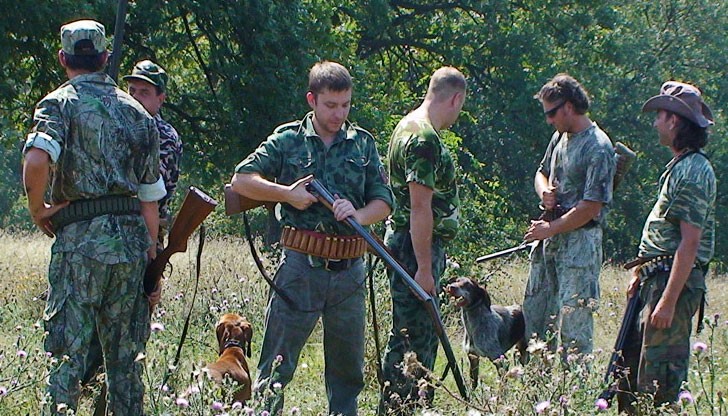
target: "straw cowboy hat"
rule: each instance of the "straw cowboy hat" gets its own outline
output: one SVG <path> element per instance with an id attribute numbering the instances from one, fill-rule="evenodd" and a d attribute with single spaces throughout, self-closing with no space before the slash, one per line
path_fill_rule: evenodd
<path id="1" fill-rule="evenodd" d="M 713 116 L 711 110 L 702 100 L 700 90 L 696 87 L 689 84 L 673 81 L 667 81 L 662 85 L 659 95 L 652 97 L 645 102 L 642 108 L 642 112 L 662 110 L 666 110 L 677 114 L 703 128 L 713 124 Z"/>

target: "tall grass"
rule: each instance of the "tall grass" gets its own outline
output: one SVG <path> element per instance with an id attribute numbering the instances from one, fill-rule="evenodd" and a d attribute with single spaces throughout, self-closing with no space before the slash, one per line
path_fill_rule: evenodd
<path id="1" fill-rule="evenodd" d="M 194 254 L 198 244 L 193 237 L 187 253 L 175 255 L 165 283 L 162 302 L 151 317 L 155 328 L 147 347 L 145 380 L 147 391 L 145 402 L 148 415 L 191 414 L 253 414 L 252 409 L 232 404 L 232 385 L 218 386 L 208 380 L 201 368 L 218 356 L 214 327 L 221 313 L 234 312 L 247 317 L 254 327 L 253 354 L 250 364 L 253 374 L 260 346 L 268 288 L 255 267 L 244 240 L 224 238 L 206 242 L 197 299 L 191 303 L 194 286 Z M 527 415 L 532 414 L 577 415 L 596 414 L 595 400 L 604 387 L 602 379 L 619 325 L 625 302 L 624 291 L 628 275 L 615 267 L 605 266 L 601 280 L 602 302 L 596 314 L 595 351 L 586 364 L 562 364 L 555 355 L 534 344 L 531 362 L 524 366 L 519 365 L 510 352 L 499 370 L 487 360 L 481 360 L 480 386 L 470 392 L 470 403 L 460 401 L 451 374 L 441 384 L 435 381 L 446 365 L 444 354 L 440 353 L 432 381 L 437 390 L 434 406 L 427 414 L 450 415 Z M 58 365 L 58 357 L 48 357 L 43 350 L 42 302 L 40 295 L 45 290 L 51 240 L 39 234 L 12 234 L 0 231 L 0 271 L 3 277 L 0 281 L 0 415 L 36 415 L 45 396 L 45 379 L 49 370 Z M 725 277 L 710 277 L 705 333 L 693 337 L 693 341 L 705 343 L 693 353 L 688 389 L 692 392 L 692 401 L 685 400 L 679 412 L 692 415 L 726 415 L 725 402 L 728 334 L 725 310 L 728 303 Z M 305 347 L 294 380 L 286 389 L 286 414 L 318 415 L 326 412 L 326 397 L 323 378 L 322 330 L 318 326 Z M 528 266 L 522 256 L 486 264 L 474 278 L 487 282 L 494 303 L 511 304 L 521 302 Z M 375 414 L 378 397 L 375 350 L 371 328 L 367 329 L 366 388 L 360 396 L 360 415 Z M 456 308 L 444 299 L 442 309 L 449 336 L 463 373 L 467 375 L 467 361 L 461 347 L 464 332 Z M 384 344 L 391 319 L 387 280 L 380 270 L 376 275 L 377 311 Z M 99 388 L 97 384 L 87 387 L 77 414 L 90 414 Z M 177 367 L 172 366 L 185 319 L 191 308 L 190 328 Z M 273 252 L 266 262 L 271 272 L 276 264 Z M 669 409 L 649 409 L 646 413 L 665 414 Z M 450 275 L 457 275 L 461 270 L 452 265 Z M 600 413 L 617 414 L 613 408 Z"/>

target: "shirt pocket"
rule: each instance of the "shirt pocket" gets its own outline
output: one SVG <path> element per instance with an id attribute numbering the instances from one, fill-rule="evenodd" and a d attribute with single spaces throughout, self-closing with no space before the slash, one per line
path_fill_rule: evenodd
<path id="1" fill-rule="evenodd" d="M 282 179 L 287 182 L 290 181 L 291 183 L 301 178 L 310 174 L 315 174 L 316 166 L 316 162 L 314 158 L 309 155 L 302 155 L 288 158 Z"/>
<path id="2" fill-rule="evenodd" d="M 371 162 L 367 156 L 363 155 L 355 155 L 346 158 L 345 170 L 343 179 L 349 190 L 355 191 L 361 195 L 364 195 L 366 180 L 366 172 L 368 167 Z"/>

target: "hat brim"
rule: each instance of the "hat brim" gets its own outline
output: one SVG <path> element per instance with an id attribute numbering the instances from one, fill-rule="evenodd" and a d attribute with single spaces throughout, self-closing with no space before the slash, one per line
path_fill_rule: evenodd
<path id="1" fill-rule="evenodd" d="M 642 105 L 642 112 L 665 110 L 675 113 L 683 117 L 696 124 L 702 128 L 706 128 L 713 123 L 704 116 L 700 114 L 696 114 L 684 101 L 677 97 L 666 95 L 659 95 L 650 98 Z"/>
<path id="2" fill-rule="evenodd" d="M 131 79 L 136 79 L 140 80 L 145 81 L 157 87 L 161 86 L 148 77 L 147 77 L 143 75 L 127 75 L 122 77 L 123 80 L 127 81 Z M 161 90 L 164 90 L 163 86 Z"/>

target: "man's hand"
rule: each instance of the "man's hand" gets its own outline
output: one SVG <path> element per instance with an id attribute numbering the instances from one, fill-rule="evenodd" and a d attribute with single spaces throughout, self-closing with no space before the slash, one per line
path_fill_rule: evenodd
<path id="1" fill-rule="evenodd" d="M 44 203 L 41 206 L 34 209 L 29 209 L 32 220 L 35 225 L 46 235 L 51 238 L 55 236 L 55 230 L 50 220 L 53 215 L 63 208 L 69 205 L 70 201 L 65 201 L 61 203 L 53 205 L 51 205 Z"/>
<path id="2" fill-rule="evenodd" d="M 675 304 L 669 302 L 662 296 L 650 316 L 650 324 L 654 327 L 659 329 L 663 329 L 670 328 L 671 326 L 675 311 Z"/>
<path id="3" fill-rule="evenodd" d="M 546 221 L 540 220 L 531 221 L 531 225 L 528 230 L 524 237 L 524 241 L 529 242 L 537 240 L 544 240 L 551 237 L 555 235 L 551 227 L 551 223 Z"/>
<path id="4" fill-rule="evenodd" d="M 161 281 L 160 281 L 155 288 L 151 293 L 147 295 L 150 306 L 150 308 L 154 308 L 160 301 L 161 299 L 162 285 Z"/>
<path id="5" fill-rule="evenodd" d="M 641 281 L 639 276 L 637 275 L 637 271 L 638 267 L 634 267 L 631 271 L 632 277 L 628 285 L 627 291 L 627 295 L 628 299 L 634 296 L 639 296 L 639 289 Z"/>
<path id="6" fill-rule="evenodd" d="M 354 220 L 361 224 L 359 220 L 356 215 L 357 211 L 349 200 L 341 199 L 338 194 L 333 196 L 336 198 L 332 206 L 332 210 L 335 217 L 337 221 L 342 221 L 351 216 L 353 216 Z"/>
<path id="7" fill-rule="evenodd" d="M 314 179 L 314 175 L 309 175 L 300 179 L 288 186 L 287 200 L 285 201 L 297 209 L 301 210 L 305 210 L 318 201 L 316 197 L 307 191 L 306 185 Z"/>
<path id="8" fill-rule="evenodd" d="M 433 296 L 437 295 L 436 294 L 434 278 L 432 273 L 422 273 L 418 270 L 415 275 L 414 279 L 424 291 Z"/>
<path id="9" fill-rule="evenodd" d="M 552 210 L 556 207 L 557 203 L 556 198 L 556 189 L 554 186 L 550 186 L 542 192 L 541 197 L 542 203 L 545 210 Z"/>

